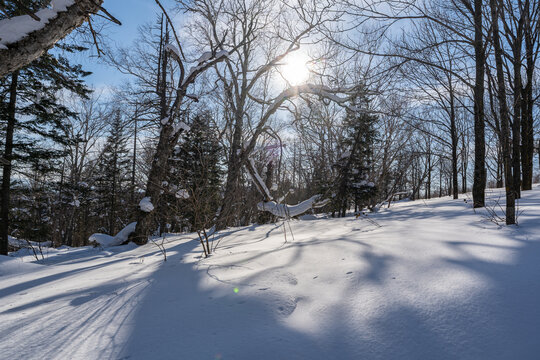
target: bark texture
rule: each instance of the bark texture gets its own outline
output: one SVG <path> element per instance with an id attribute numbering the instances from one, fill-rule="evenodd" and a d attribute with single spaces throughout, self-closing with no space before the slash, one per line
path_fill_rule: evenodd
<path id="1" fill-rule="evenodd" d="M 104 0 L 76 0 L 74 4 L 68 7 L 66 11 L 58 13 L 56 17 L 50 20 L 42 29 L 34 31 L 19 41 L 8 45 L 8 49 L 0 50 L 0 78 L 27 65 L 34 60 L 38 58 L 49 49 L 53 47 L 55 43 L 63 38 L 76 28 L 80 26 L 91 14 L 95 14 L 100 8 Z"/>

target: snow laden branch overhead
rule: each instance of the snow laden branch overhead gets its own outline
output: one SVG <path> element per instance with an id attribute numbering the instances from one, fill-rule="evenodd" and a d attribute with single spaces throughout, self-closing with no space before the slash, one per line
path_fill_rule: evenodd
<path id="1" fill-rule="evenodd" d="M 98 12 L 104 0 L 52 0 L 48 8 L 43 9 L 34 14 L 34 18 L 29 15 L 24 15 L 0 20 L 0 77 L 18 69 L 28 64 L 40 56 L 57 42 L 83 23 L 90 15 Z"/>

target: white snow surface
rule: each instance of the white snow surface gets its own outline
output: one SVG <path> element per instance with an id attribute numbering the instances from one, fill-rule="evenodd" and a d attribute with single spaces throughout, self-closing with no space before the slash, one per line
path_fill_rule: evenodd
<path id="1" fill-rule="evenodd" d="M 7 45 L 14 43 L 22 39 L 32 32 L 42 29 L 50 20 L 56 17 L 59 12 L 66 11 L 68 7 L 74 4 L 74 0 L 52 0 L 50 3 L 49 8 L 42 9 L 34 14 L 41 20 L 39 22 L 28 15 L 17 16 L 0 20 L 0 49 L 8 49 Z"/>
<path id="2" fill-rule="evenodd" d="M 0 354 L 6 359 L 352 359 L 472 359 L 537 359 L 540 352 L 540 187 L 533 190 L 524 192 L 520 205 L 519 227 L 499 226 L 485 218 L 481 210 L 474 211 L 464 200 L 441 199 L 400 202 L 366 218 L 314 219 L 232 229 L 216 234 L 222 240 L 216 253 L 204 260 L 195 234 L 172 236 L 165 238 L 168 258 L 166 263 L 154 243 L 141 246 L 128 245 L 103 250 L 96 248 L 68 248 L 52 251 L 38 265 L 30 256 L 0 257 Z M 493 191 L 492 198 L 499 199 L 499 193 Z"/>
<path id="3" fill-rule="evenodd" d="M 154 205 L 152 204 L 151 199 L 150 197 L 144 197 L 139 203 L 139 207 L 142 211 L 147 212 L 152 212 L 154 209 Z"/>
<path id="4" fill-rule="evenodd" d="M 89 238 L 89 243 L 96 243 L 103 247 L 107 247 L 116 246 L 120 245 L 126 241 L 131 233 L 135 231 L 136 226 L 137 222 L 132 222 L 126 226 L 119 232 L 115 236 L 99 233 L 92 234 Z"/>

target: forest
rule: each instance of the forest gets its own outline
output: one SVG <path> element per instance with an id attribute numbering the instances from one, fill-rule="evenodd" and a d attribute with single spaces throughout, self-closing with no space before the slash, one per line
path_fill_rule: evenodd
<path id="1" fill-rule="evenodd" d="M 540 352 L 540 282 L 540 118 L 540 0 L 0 0 L 0 288 L 0 359 L 366 359 L 370 360 L 467 359 L 537 359 Z"/>
<path id="2" fill-rule="evenodd" d="M 472 191 L 473 207 L 484 207 L 485 188 L 506 187 L 505 224 L 516 223 L 516 200 L 532 187 L 537 139 L 539 2 L 535 1 L 302 1 L 292 4 L 274 0 L 246 1 L 156 1 L 155 14 L 139 28 L 136 42 L 119 47 L 107 41 L 107 29 L 122 23 L 96 2 L 85 14 L 96 14 L 75 30 L 39 29 L 30 34 L 33 43 L 44 43 L 40 53 L 31 55 L 24 38 L 13 41 L 8 34 L 10 21 L 35 15 L 44 6 L 67 6 L 66 17 L 77 1 L 8 1 L 2 8 L 2 54 L 18 60 L 2 69 L 1 91 L 2 127 L 1 254 L 7 254 L 10 237 L 55 246 L 85 246 L 94 232 L 115 235 L 133 221 L 137 224 L 129 239 L 143 245 L 149 236 L 187 231 L 200 233 L 206 242 L 208 233 L 232 226 L 267 223 L 308 211 L 343 216 L 352 208 L 356 214 L 372 211 L 394 198 L 427 199 Z M 90 87 L 85 81 L 88 72 L 74 61 L 78 52 L 91 54 L 97 62 L 128 75 L 122 85 L 102 91 Z M 47 35 L 55 38 L 45 45 Z"/>

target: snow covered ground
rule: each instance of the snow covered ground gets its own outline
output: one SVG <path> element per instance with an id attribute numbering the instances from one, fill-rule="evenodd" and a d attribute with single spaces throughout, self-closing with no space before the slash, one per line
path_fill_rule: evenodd
<path id="1" fill-rule="evenodd" d="M 372 221 L 353 218 L 292 221 L 288 224 L 257 226 L 232 229 L 223 234 L 218 252 L 208 259 L 200 259 L 201 249 L 193 235 L 174 236 L 167 238 L 168 261 L 164 263 L 159 249 L 153 243 L 142 247 L 130 245 L 103 250 L 88 248 L 50 250 L 38 265 L 22 254 L 0 260 L 0 359 L 438 359 L 538 359 L 540 355 L 540 188 L 536 187 L 520 201 L 520 227 L 498 226 L 473 210 L 464 200 L 437 199 L 426 201 L 402 202 L 369 217 Z M 496 190 L 491 197 L 499 198 Z"/>

